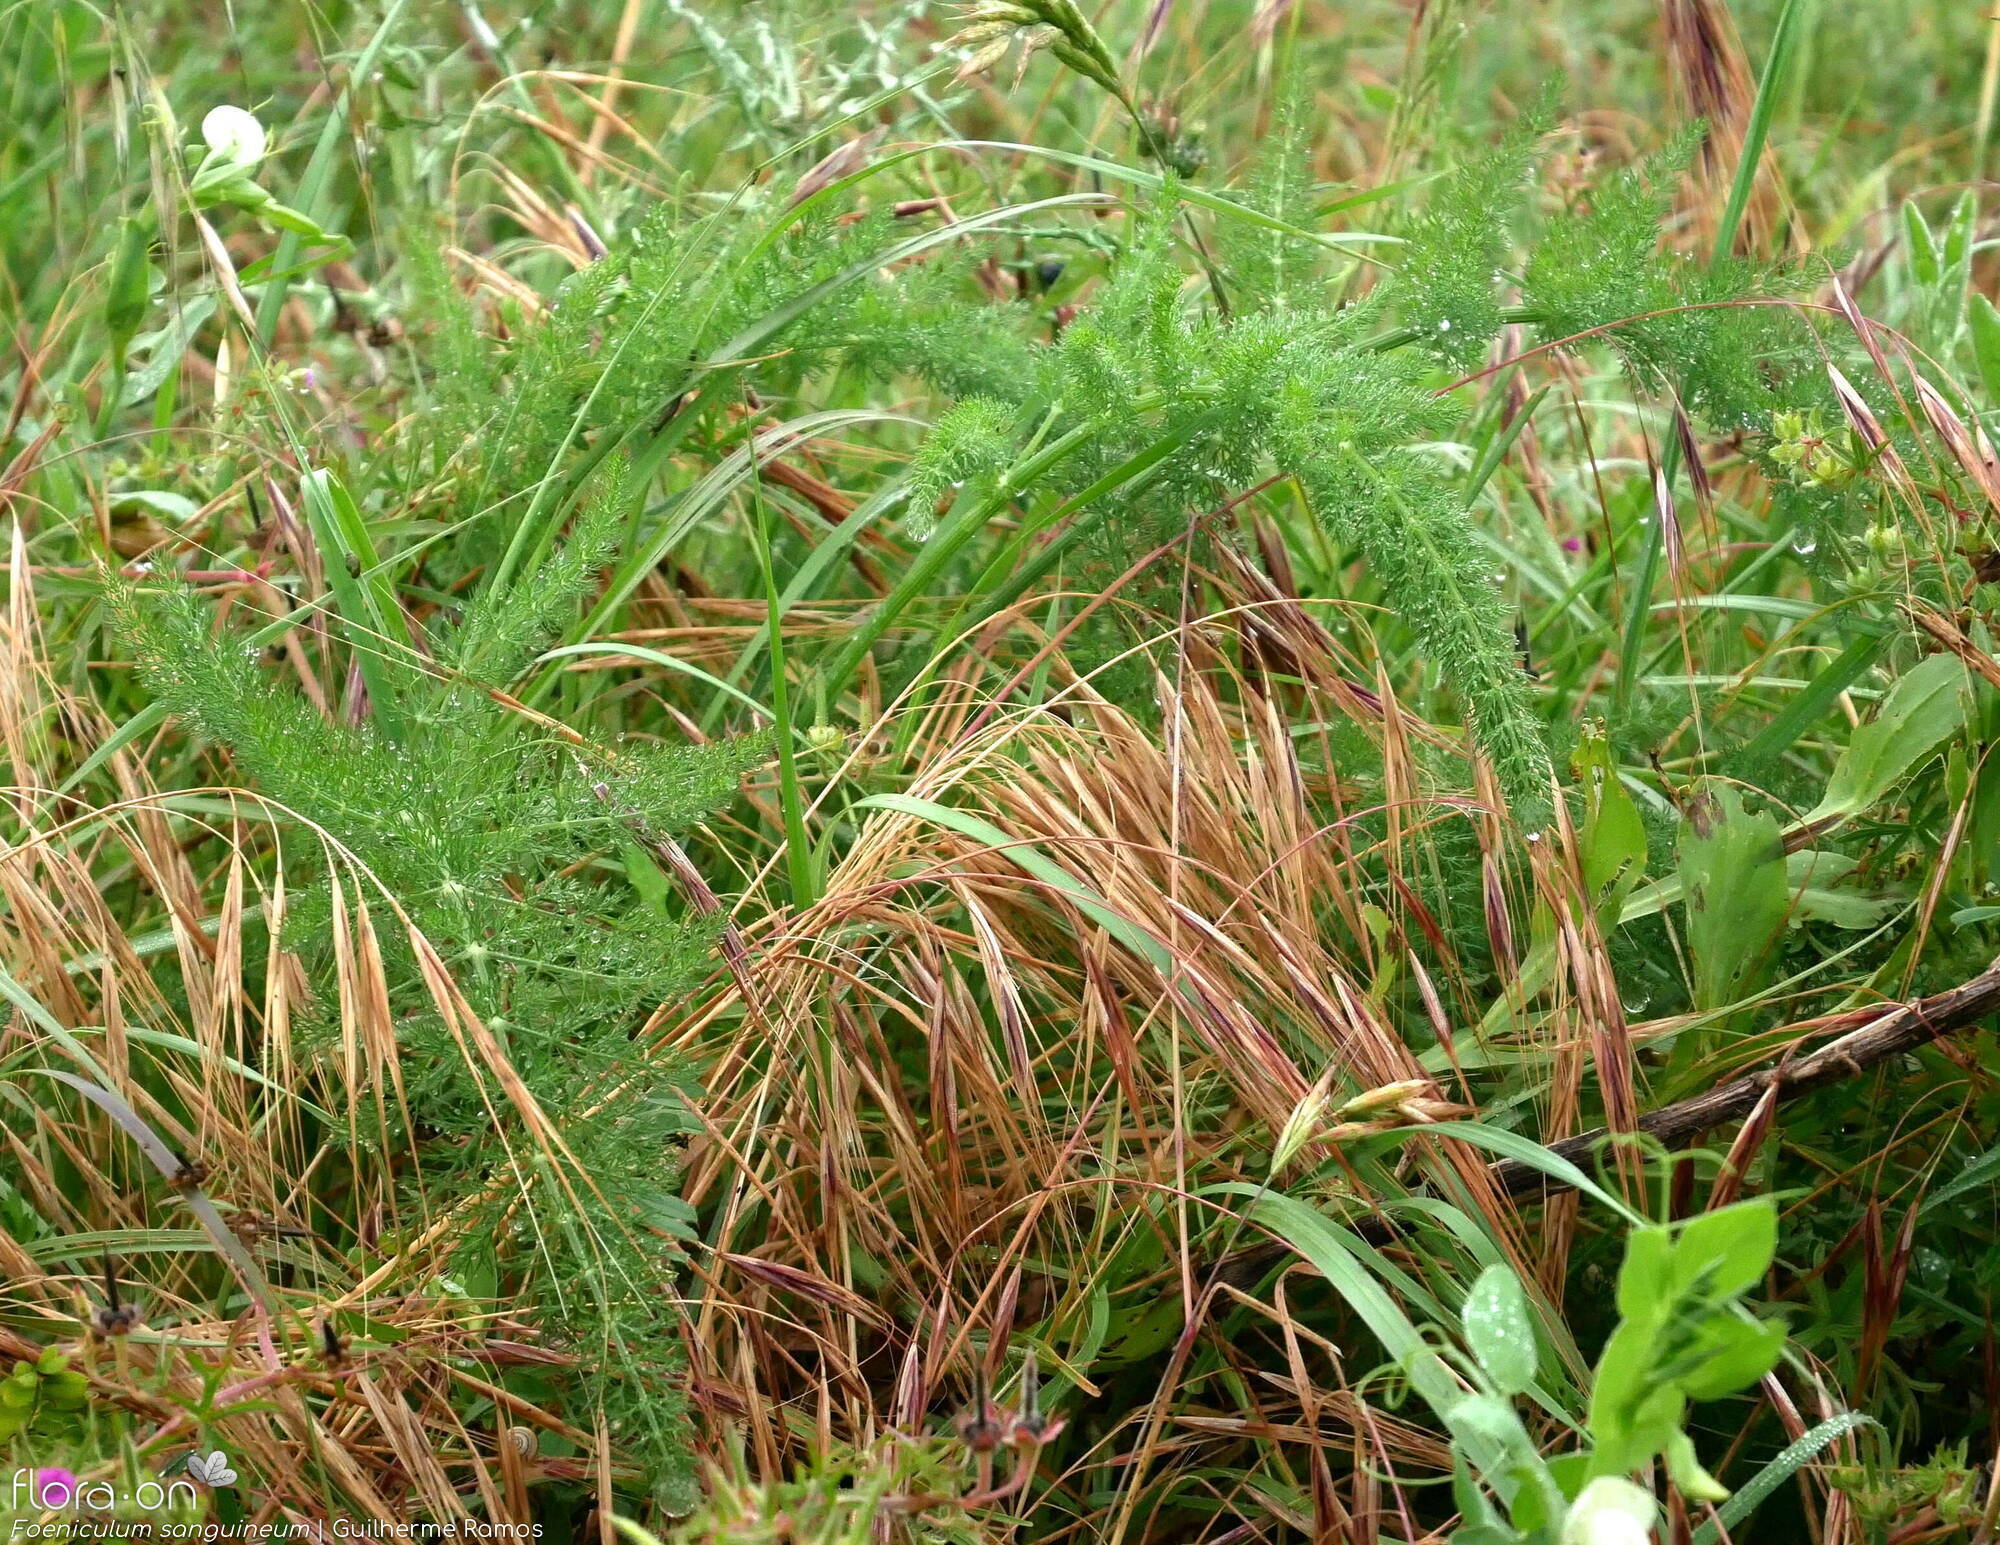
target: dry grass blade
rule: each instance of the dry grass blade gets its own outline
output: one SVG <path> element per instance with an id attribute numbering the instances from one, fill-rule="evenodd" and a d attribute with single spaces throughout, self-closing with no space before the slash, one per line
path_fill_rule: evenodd
<path id="1" fill-rule="evenodd" d="M 1711 221 L 1741 160 L 1756 89 L 1727 0 L 1659 0 L 1671 85 L 1689 120 L 1706 124 L 1699 167 L 1708 191 L 1699 208 L 1698 218 Z M 1769 252 L 1783 214 L 1777 161 L 1767 147 L 1759 160 L 1753 192 L 1743 214 L 1739 242 L 1751 252 Z"/>
<path id="2" fill-rule="evenodd" d="M 1445 936 L 1423 896 L 1422 845 L 1457 814 L 1428 795 L 1412 749 L 1453 744 L 1399 705 L 1387 681 L 1362 689 L 1351 661 L 1297 603 L 1270 599 L 1223 612 L 1183 634 L 1197 668 L 1158 686 L 1184 730 L 1163 743 L 1081 678 L 1065 676 L 1052 712 L 978 709 L 977 676 L 953 679 L 925 707 L 930 727 L 905 796 L 867 819 L 809 911 L 747 926 L 760 1000 L 755 1020 L 724 1000 L 703 1005 L 668 1040 L 690 1048 L 725 1025 L 758 1040 L 709 1050 L 711 1139 L 694 1142 L 688 1194 L 721 1219 L 696 1327 L 697 1389 L 736 1420 L 835 1388 L 832 1442 L 859 1445 L 970 1389 L 979 1344 L 1027 1340 L 1088 1399 L 1097 1386 L 1064 1359 L 1105 1293 L 1116 1316 L 1157 1304 L 1163 1327 L 1182 1332 L 1183 1278 L 1208 1268 L 1187 1256 L 1221 1219 L 1176 1201 L 1189 1179 L 1253 1181 L 1278 1146 L 1320 1165 L 1338 1152 L 1335 1119 L 1299 1122 L 1314 1087 L 1345 1096 L 1393 1088 L 1395 1109 L 1369 1104 L 1357 1130 L 1454 1114 L 1391 1021 L 1378 987 L 1407 950 L 1435 963 Z M 1337 758 L 1314 758 L 1210 641 L 1252 627 L 1305 678 L 1303 712 L 1358 734 L 1393 761 L 1410 802 L 1387 842 L 1344 808 L 1352 795 Z M 1170 1378 L 1148 1405 L 1168 1418 L 1127 1455 L 1094 1455 L 1130 1484 L 1168 1484 L 1224 1439 L 1251 1439 L 1282 1467 L 1299 1435 L 1296 1414 L 1242 1427 L 1186 1419 L 1193 1390 Z M 1434 1466 L 1443 1452 L 1417 1430 L 1373 1418 L 1337 1368 L 1272 1395 L 1402 1465 Z M 1466 1198 L 1503 1248 L 1530 1263 L 1526 1233 L 1477 1156 L 1449 1143 L 1413 1150 L 1428 1173 Z M 1441 1018 L 1476 1019 L 1446 952 L 1424 982 Z M 1563 967 L 1597 982 L 1599 943 L 1577 939 Z M 795 1453 L 800 1435 L 774 1425 L 755 1446 Z M 1199 1345 L 1213 1306 L 1204 1299 L 1179 1344 Z M 1131 1281 L 1113 1264 L 1138 1253 L 1159 1264 Z M 1080 1273 L 1047 1273 L 1083 1241 Z M 1189 1105 L 1198 1088 L 1204 1109 L 1240 1112 L 1221 1126 Z"/>

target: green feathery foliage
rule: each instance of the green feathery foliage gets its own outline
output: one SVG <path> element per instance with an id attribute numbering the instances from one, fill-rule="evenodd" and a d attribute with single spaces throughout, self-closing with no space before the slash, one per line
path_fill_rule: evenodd
<path id="1" fill-rule="evenodd" d="M 672 1154 L 690 1123 L 674 1070 L 639 1052 L 632 1037 L 652 1007 L 684 991 L 708 952 L 713 928 L 670 907 L 635 833 L 657 839 L 681 830 L 729 798 L 741 773 L 765 753 L 761 742 L 609 748 L 575 744 L 529 722 L 491 696 L 574 611 L 605 560 L 626 511 L 623 479 L 606 475 L 553 560 L 470 604 L 460 620 L 433 629 L 432 658 L 387 657 L 401 731 L 330 723 L 303 698 L 266 680 L 251 650 L 214 634 L 205 604 L 183 587 L 115 593 L 148 687 L 185 725 L 227 749 L 248 782 L 344 847 L 371 872 L 437 950 L 575 1162 L 561 1171 L 511 1113 L 508 1099 L 435 1007 L 414 949 L 397 930 L 379 930 L 401 1064 L 400 1102 L 414 1117 L 419 1165 L 409 1187 L 415 1216 L 452 1213 L 456 1279 L 546 1306 L 548 1331 L 577 1349 L 597 1402 L 665 1476 L 685 1476 L 669 1357 L 671 1312 L 661 1292 L 684 1211 L 673 1192 Z M 323 886 L 294 902 L 282 932 L 331 1004 L 335 995 L 331 889 Z M 330 1015 L 318 1028 L 326 1081 L 342 1079 Z M 364 1121 L 354 1133 L 364 1146 L 377 1141 Z"/>
<path id="2" fill-rule="evenodd" d="M 1310 237 L 1312 194 L 1299 109 L 1281 109 L 1243 204 L 1263 219 L 1224 220 L 1218 247 L 1230 264 L 1228 309 L 1203 307 L 1177 247 L 1178 186 L 1172 175 L 1088 305 L 1050 344 L 1029 341 L 1021 307 L 968 303 L 962 266 L 931 260 L 853 280 L 891 241 L 893 222 L 882 215 L 844 223 L 817 199 L 772 230 L 729 212 L 688 223 L 662 205 L 609 255 L 567 279 L 544 315 L 501 355 L 468 347 L 464 320 L 446 320 L 445 426 L 478 444 L 483 466 L 468 485 L 493 519 L 463 546 L 462 562 L 484 564 L 517 540 L 506 509 L 483 503 L 495 488 L 535 489 L 561 467 L 566 447 L 700 433 L 705 408 L 733 400 L 732 378 L 752 375 L 764 400 L 796 391 L 810 373 L 835 365 L 862 378 L 915 379 L 958 405 L 944 412 L 911 469 L 905 506 L 910 534 L 928 540 L 941 499 L 970 482 L 985 502 L 1019 444 L 1087 431 L 1032 487 L 1003 491 L 1046 508 L 1094 488 L 1084 550 L 1124 558 L 1187 533 L 1215 539 L 1202 516 L 1269 474 L 1294 477 L 1332 538 L 1363 561 L 1462 710 L 1517 816 L 1532 828 L 1547 817 L 1552 764 L 1492 568 L 1447 468 L 1421 446 L 1449 434 L 1458 414 L 1435 394 L 1428 361 L 1461 370 L 1477 362 L 1501 327 L 1507 274 L 1520 271 L 1523 306 L 1553 338 L 1602 330 L 1646 390 L 1676 389 L 1692 411 L 1721 430 L 1765 427 L 1775 411 L 1824 394 L 1799 382 L 1811 338 L 1787 309 L 1726 303 L 1769 295 L 1796 277 L 1739 263 L 1697 264 L 1660 247 L 1661 225 L 1693 139 L 1600 184 L 1578 208 L 1558 213 L 1522 264 L 1515 232 L 1547 110 L 1431 188 L 1386 284 L 1360 304 L 1334 308 L 1324 244 Z M 471 402 L 506 400 L 506 419 L 477 430 Z M 753 336 L 752 359 L 712 359 L 729 340 Z"/>
<path id="3" fill-rule="evenodd" d="M 1218 244 L 1233 286 L 1262 307 L 1273 309 L 1313 304 L 1324 251 L 1304 233 L 1312 230 L 1317 220 L 1311 164 L 1312 134 L 1308 98 L 1301 83 L 1293 78 L 1279 96 L 1268 133 L 1238 199 L 1243 205 L 1292 229 L 1240 221 L 1227 223 L 1220 231 Z"/>
<path id="4" fill-rule="evenodd" d="M 1637 386 L 1646 391 L 1674 390 L 1691 413 L 1719 433 L 1769 430 L 1773 413 L 1829 401 L 1812 333 L 1792 307 L 1763 303 L 1795 293 L 1811 282 L 1798 268 L 1730 258 L 1708 262 L 1661 244 L 1660 231 L 1670 212 L 1677 183 L 1700 142 L 1698 125 L 1666 149 L 1591 186 L 1585 204 L 1550 221 L 1526 266 L 1522 297 L 1551 339 L 1595 333 L 1622 358 Z"/>
<path id="5" fill-rule="evenodd" d="M 1006 463 L 1018 414 L 1016 408 L 990 397 L 971 397 L 940 415 L 913 461 L 906 485 L 906 524 L 914 537 L 926 538 L 934 528 L 933 511 L 939 500 L 955 485 L 996 474 Z"/>
<path id="6" fill-rule="evenodd" d="M 1404 326 L 1427 351 L 1454 369 L 1474 365 L 1503 324 L 1499 293 L 1518 246 L 1514 226 L 1526 196 L 1536 141 L 1547 125 L 1544 115 L 1533 115 L 1499 146 L 1448 174 L 1408 231 L 1405 244 L 1395 256 L 1396 272 L 1390 286 L 1391 299 Z"/>
<path id="7" fill-rule="evenodd" d="M 1038 349 L 1012 424 L 1036 423 L 1042 437 L 1087 428 L 1081 444 L 1028 496 L 1064 502 L 1095 486 L 1110 486 L 1089 512 L 1102 552 L 1119 563 L 1193 528 L 1212 539 L 1201 518 L 1270 474 L 1295 477 L 1334 538 L 1362 558 L 1397 606 L 1442 680 L 1454 688 L 1516 814 L 1533 828 L 1547 817 L 1551 769 L 1489 560 L 1480 552 L 1467 515 L 1442 466 L 1416 447 L 1448 432 L 1457 410 L 1430 390 L 1424 360 L 1371 345 L 1384 306 L 1374 301 L 1342 310 L 1305 306 L 1298 239 L 1281 232 L 1245 270 L 1279 286 L 1273 297 L 1237 284 L 1237 305 L 1228 317 L 1192 305 L 1173 243 L 1175 192 L 1172 182 L 1093 303 L 1052 345 Z M 1000 470 L 1010 414 L 990 401 L 947 414 L 913 474 L 920 520 L 945 483 Z M 1119 470 L 1146 461 L 1144 474 L 1121 479 Z"/>
<path id="8" fill-rule="evenodd" d="M 1554 215 L 1523 264 L 1514 232 L 1547 111 L 1528 120 L 1499 148 L 1438 181 L 1399 254 L 1398 272 L 1365 301 L 1339 310 L 1313 300 L 1324 249 L 1299 229 L 1309 220 L 1310 186 L 1292 114 L 1282 112 L 1244 206 L 1274 219 L 1224 224 L 1231 308 L 1203 309 L 1174 247 L 1177 189 L 1172 178 L 1088 308 L 988 395 L 945 413 L 911 473 L 911 528 L 927 536 L 934 503 L 950 484 L 999 475 L 1010 458 L 1010 438 L 1034 430 L 1038 443 L 1083 428 L 1083 442 L 1022 497 L 1068 501 L 1093 488 L 1094 507 L 1081 516 L 1102 554 L 1129 557 L 1190 530 L 1212 538 L 1200 518 L 1272 472 L 1295 479 L 1333 538 L 1364 561 L 1442 683 L 1453 691 L 1516 816 L 1532 830 L 1548 817 L 1553 768 L 1492 565 L 1450 471 L 1424 445 L 1451 433 L 1458 411 L 1439 396 L 1427 359 L 1459 371 L 1479 361 L 1501 328 L 1508 273 L 1522 273 L 1520 315 L 1536 318 L 1548 338 L 1601 334 L 1645 391 L 1671 394 L 1715 431 L 1768 433 L 1782 411 L 1828 400 L 1815 337 L 1792 308 L 1768 303 L 1800 285 L 1797 270 L 1731 260 L 1701 264 L 1661 244 L 1675 184 L 1695 137 L 1597 185 L 1577 207 Z"/>
<path id="9" fill-rule="evenodd" d="M 419 302 L 440 317 L 432 389 L 440 405 L 438 449 L 447 460 L 460 459 L 456 507 L 471 523 L 444 566 L 470 572 L 507 550 L 521 519 L 575 448 L 698 436 L 718 408 L 736 401 L 753 372 L 759 397 L 782 400 L 816 372 L 846 367 L 876 378 L 908 376 L 952 397 L 1008 392 L 1026 368 L 1027 349 L 1012 308 L 971 302 L 978 292 L 957 264 L 910 264 L 885 277 L 870 261 L 895 244 L 897 221 L 886 213 L 842 223 L 816 199 L 772 227 L 737 210 L 689 221 L 671 204 L 655 207 L 606 255 L 566 278 L 539 317 L 525 319 L 510 344 L 480 338 L 466 306 L 419 241 L 411 241 Z M 754 331 L 757 342 L 742 361 L 715 356 Z"/>

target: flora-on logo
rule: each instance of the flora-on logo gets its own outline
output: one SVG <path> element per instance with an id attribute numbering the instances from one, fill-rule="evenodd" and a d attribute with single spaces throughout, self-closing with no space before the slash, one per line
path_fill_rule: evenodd
<path id="1" fill-rule="evenodd" d="M 74 1510 L 106 1512 L 129 1505 L 148 1512 L 183 1508 L 194 1509 L 198 1502 L 195 1486 L 179 1478 L 166 1483 L 148 1476 L 128 1492 L 104 1480 L 86 1480 L 62 1465 L 17 1469 L 5 1485 L 0 1485 L 0 1516 L 14 1516 L 25 1506 L 34 1511 L 67 1512 Z M 213 1468 L 205 1461 L 204 1469 Z"/>
<path id="2" fill-rule="evenodd" d="M 186 1474 L 212 1489 L 234 1485 L 238 1475 L 230 1466 L 224 1452 L 218 1449 L 204 1456 L 198 1452 L 189 1453 L 185 1465 Z"/>

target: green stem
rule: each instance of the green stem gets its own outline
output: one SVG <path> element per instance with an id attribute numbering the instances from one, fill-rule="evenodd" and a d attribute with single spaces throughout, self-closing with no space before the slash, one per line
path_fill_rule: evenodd
<path id="1" fill-rule="evenodd" d="M 781 626 L 782 598 L 775 580 L 768 504 L 761 494 L 761 482 L 753 475 L 751 486 L 755 512 L 756 554 L 766 599 L 772 678 L 771 701 L 780 771 L 780 794 L 786 837 L 785 852 L 794 908 L 802 913 L 818 898 L 815 868 L 805 822 L 804 801 L 799 781 L 790 704 L 785 645 Z"/>
<path id="2" fill-rule="evenodd" d="M 1089 440 L 1098 431 L 1095 422 L 1076 428 L 1008 469 L 985 496 L 956 506 L 942 527 L 927 541 L 894 589 L 866 614 L 826 674 L 828 699 L 837 698 L 874 645 L 915 599 L 923 595 L 954 558 L 1020 490 L 1031 486 L 1046 472 Z M 1135 412 L 1146 404 L 1134 403 Z"/>

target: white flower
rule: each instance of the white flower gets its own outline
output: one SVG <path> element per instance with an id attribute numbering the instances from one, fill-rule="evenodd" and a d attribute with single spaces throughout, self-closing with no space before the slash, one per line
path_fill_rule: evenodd
<path id="1" fill-rule="evenodd" d="M 257 164 L 265 155 L 268 141 L 265 129 L 254 115 L 238 107 L 223 105 L 212 109 L 203 119 L 201 129 L 203 139 L 216 158 L 238 169 L 246 169 Z"/>
<path id="2" fill-rule="evenodd" d="M 1570 1509 L 1561 1538 L 1561 1545 L 1650 1545 L 1657 1506 L 1652 1495 L 1626 1479 L 1614 1477 L 1600 1477 L 1587 1484 Z"/>
<path id="3" fill-rule="evenodd" d="M 196 1480 L 212 1488 L 230 1486 L 237 1480 L 237 1474 L 230 1466 L 224 1451 L 214 1450 L 205 1457 L 198 1453 L 190 1454 L 186 1462 L 186 1471 Z"/>

